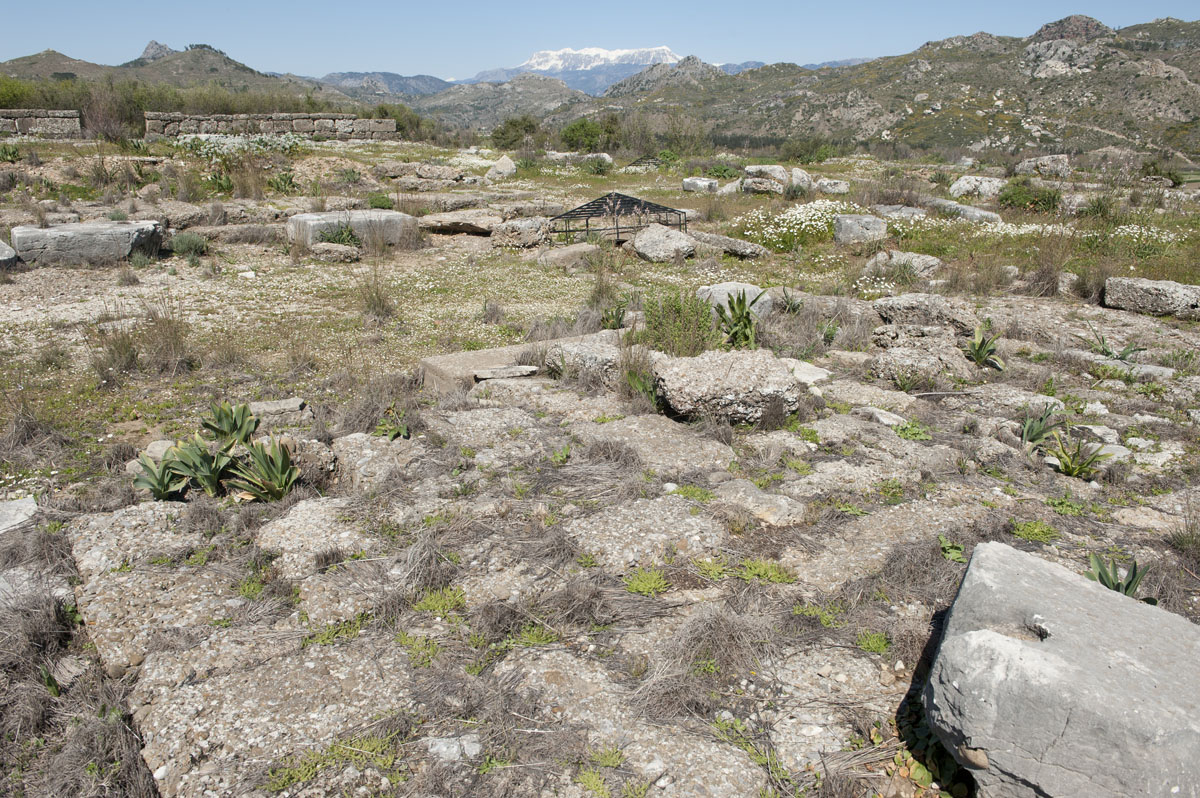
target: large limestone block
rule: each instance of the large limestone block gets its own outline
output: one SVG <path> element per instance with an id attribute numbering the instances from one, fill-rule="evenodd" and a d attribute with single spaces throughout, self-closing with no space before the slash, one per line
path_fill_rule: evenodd
<path id="1" fill-rule="evenodd" d="M 683 232 L 658 224 L 651 224 L 637 233 L 632 241 L 633 250 L 641 259 L 653 262 L 672 262 L 677 256 L 688 257 L 695 253 L 696 240 Z"/>
<path id="2" fill-rule="evenodd" d="M 12 268 L 16 265 L 17 257 L 17 252 L 4 241 L 0 241 L 0 269 L 8 269 Z"/>
<path id="3" fill-rule="evenodd" d="M 718 248 L 727 254 L 743 259 L 755 259 L 768 256 L 770 252 L 767 248 L 759 244 L 732 237 L 711 233 L 696 231 L 692 231 L 688 234 L 697 241 L 703 244 Z"/>
<path id="4" fill-rule="evenodd" d="M 1192 796 L 1200 793 L 1200 629 L 1183 618 L 1125 596 L 1037 557 L 996 542 L 978 545 L 950 613 L 923 697 L 930 723 L 948 749 L 972 772 L 982 798 Z"/>
<path id="5" fill-rule="evenodd" d="M 962 176 L 949 187 L 949 194 L 954 197 L 970 196 L 977 196 L 983 199 L 992 199 L 999 195 L 1006 184 L 1005 180 L 1000 178 L 977 176 Z"/>
<path id="6" fill-rule="evenodd" d="M 517 169 L 515 162 L 507 155 L 503 155 L 486 173 L 486 177 L 490 180 L 499 180 L 515 176 Z"/>
<path id="7" fill-rule="evenodd" d="M 791 182 L 788 170 L 782 166 L 778 165 L 747 165 L 744 170 L 748 177 L 759 178 L 772 180 L 786 187 Z"/>
<path id="8" fill-rule="evenodd" d="M 333 232 L 340 226 L 349 226 L 361 240 L 366 241 L 378 236 L 388 245 L 406 244 L 414 240 L 418 234 L 417 218 L 393 210 L 371 209 L 297 214 L 288 220 L 286 228 L 288 242 L 298 241 L 308 246 L 318 243 L 322 233 Z"/>
<path id="9" fill-rule="evenodd" d="M 1182 284 L 1165 280 L 1158 281 L 1141 278 L 1114 277 L 1106 279 L 1104 300 L 1105 306 L 1151 315 L 1171 315 L 1186 319 L 1200 319 L 1200 286 Z"/>
<path id="10" fill-rule="evenodd" d="M 886 221 L 875 216 L 863 214 L 839 214 L 834 217 L 834 238 L 836 242 L 841 244 L 881 241 L 887 237 L 887 225 Z"/>
<path id="11" fill-rule="evenodd" d="M 1072 172 L 1067 154 L 1059 154 L 1032 158 L 1021 161 L 1015 168 L 1015 173 L 1025 175 L 1038 175 L 1047 177 L 1068 178 Z"/>
<path id="12" fill-rule="evenodd" d="M 695 177 L 687 177 L 682 180 L 682 191 L 689 192 L 715 193 L 719 186 L 719 182 L 713 178 Z"/>
<path id="13" fill-rule="evenodd" d="M 655 365 L 656 383 L 659 394 L 674 411 L 685 416 L 711 415 L 728 419 L 734 423 L 754 423 L 761 419 L 764 411 L 770 403 L 781 401 L 787 413 L 794 412 L 807 389 L 794 375 L 788 363 L 775 357 L 769 350 L 747 351 L 710 351 L 691 358 L 664 358 Z"/>
<path id="14" fill-rule="evenodd" d="M 12 245 L 20 259 L 29 265 L 71 265 L 112 263 L 127 258 L 135 251 L 156 255 L 163 239 L 163 228 L 159 222 L 150 220 L 121 222 L 104 220 L 63 224 L 45 228 L 26 226 L 14 227 L 11 232 Z"/>

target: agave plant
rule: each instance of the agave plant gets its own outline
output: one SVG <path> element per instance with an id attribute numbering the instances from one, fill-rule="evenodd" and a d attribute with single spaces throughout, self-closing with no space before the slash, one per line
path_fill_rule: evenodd
<path id="1" fill-rule="evenodd" d="M 216 452 L 210 452 L 208 443 L 196 433 L 192 441 L 177 444 L 169 450 L 164 460 L 168 462 L 170 470 L 177 475 L 195 483 L 210 496 L 218 496 L 222 490 L 222 481 L 226 475 L 233 460 L 226 447 L 218 448 Z"/>
<path id="2" fill-rule="evenodd" d="M 1081 340 L 1088 344 L 1092 351 L 1105 357 L 1126 362 L 1134 355 L 1145 350 L 1144 346 L 1140 347 L 1128 342 L 1121 350 L 1117 350 L 1109 343 L 1104 335 L 1098 331 L 1089 322 L 1088 326 L 1092 336 L 1091 340 L 1078 336 Z"/>
<path id="3" fill-rule="evenodd" d="M 1081 439 L 1076 439 L 1073 446 L 1069 448 L 1056 429 L 1053 434 L 1056 447 L 1047 449 L 1047 453 L 1057 459 L 1059 464 L 1059 471 L 1065 475 L 1085 479 L 1089 478 L 1098 468 L 1097 464 L 1112 455 L 1102 452 L 1102 446 L 1085 444 Z"/>
<path id="4" fill-rule="evenodd" d="M 983 326 L 977 326 L 973 338 L 964 349 L 966 356 L 974 362 L 977 366 L 994 368 L 998 371 L 1003 371 L 1005 367 L 1004 361 L 999 357 L 997 343 L 1000 335 L 986 336 Z"/>
<path id="5" fill-rule="evenodd" d="M 227 401 L 219 404 L 213 403 L 210 407 L 210 415 L 201 418 L 201 426 L 223 445 L 246 444 L 257 429 L 260 422 L 251 412 L 247 404 L 233 406 Z"/>
<path id="6" fill-rule="evenodd" d="M 736 296 L 729 296 L 726 305 L 715 305 L 721 330 L 726 336 L 726 341 L 734 348 L 744 348 L 753 349 L 757 348 L 756 333 L 756 321 L 752 312 L 754 306 L 767 292 L 760 293 L 752 300 L 748 302 L 744 291 L 739 291 Z"/>
<path id="7" fill-rule="evenodd" d="M 187 488 L 188 478 L 179 475 L 173 470 L 169 459 L 165 457 L 160 461 L 156 462 L 144 453 L 138 458 L 142 471 L 134 477 L 133 487 L 147 490 L 156 501 L 167 501 Z"/>
<path id="8" fill-rule="evenodd" d="M 1097 582 L 1109 589 L 1130 597 L 1136 598 L 1137 588 L 1149 569 L 1139 570 L 1136 560 L 1132 562 L 1123 579 L 1120 575 L 1117 562 L 1113 560 L 1106 562 L 1094 553 L 1090 553 L 1090 570 L 1084 574 L 1089 579 Z M 1141 599 L 1145 604 L 1157 605 L 1157 599 L 1152 597 L 1146 597 Z"/>
<path id="9" fill-rule="evenodd" d="M 249 443 L 247 447 L 249 457 L 247 462 L 236 464 L 233 469 L 237 477 L 230 481 L 231 486 L 248 493 L 258 500 L 266 502 L 278 501 L 288 494 L 300 476 L 300 470 L 291 463 L 288 448 L 280 445 L 277 439 L 272 438 L 269 445 L 263 442 Z"/>
<path id="10" fill-rule="evenodd" d="M 1040 415 L 1034 416 L 1027 414 L 1022 424 L 1021 441 L 1028 451 L 1032 451 L 1040 446 L 1052 432 L 1064 425 L 1064 420 L 1053 418 L 1056 409 L 1051 405 L 1046 405 Z"/>

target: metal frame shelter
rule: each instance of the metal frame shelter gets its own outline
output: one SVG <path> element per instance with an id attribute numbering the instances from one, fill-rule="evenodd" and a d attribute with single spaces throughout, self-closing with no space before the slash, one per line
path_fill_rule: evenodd
<path id="1" fill-rule="evenodd" d="M 631 233 L 656 223 L 686 232 L 687 224 L 685 212 L 619 193 L 612 192 L 552 218 L 550 222 L 551 233 L 568 235 L 582 233 L 586 236 L 593 235 L 610 236 L 620 242 L 622 233 Z"/>

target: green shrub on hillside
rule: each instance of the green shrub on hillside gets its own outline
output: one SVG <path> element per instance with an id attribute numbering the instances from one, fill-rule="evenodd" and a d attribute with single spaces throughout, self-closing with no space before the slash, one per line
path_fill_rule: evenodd
<path id="1" fill-rule="evenodd" d="M 1048 213 L 1052 213 L 1057 210 L 1061 199 L 1061 192 L 1055 189 L 1034 187 L 1030 179 L 1025 178 L 1010 180 L 998 196 L 997 200 L 1002 207 Z"/>

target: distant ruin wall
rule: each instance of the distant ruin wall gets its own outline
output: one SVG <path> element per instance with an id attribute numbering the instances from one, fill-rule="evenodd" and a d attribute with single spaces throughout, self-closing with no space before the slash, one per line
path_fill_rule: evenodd
<path id="1" fill-rule="evenodd" d="M 76 110 L 16 109 L 0 109 L 0 134 L 16 134 L 58 139 L 82 137 L 80 112 Z"/>
<path id="2" fill-rule="evenodd" d="M 323 113 L 293 113 L 210 115 L 206 116 L 167 112 L 145 112 L 146 135 L 148 139 L 196 134 L 247 134 L 251 135 L 292 133 L 312 137 L 344 140 L 353 139 L 370 139 L 379 140 L 399 138 L 395 119 L 363 119 L 351 114 Z"/>

